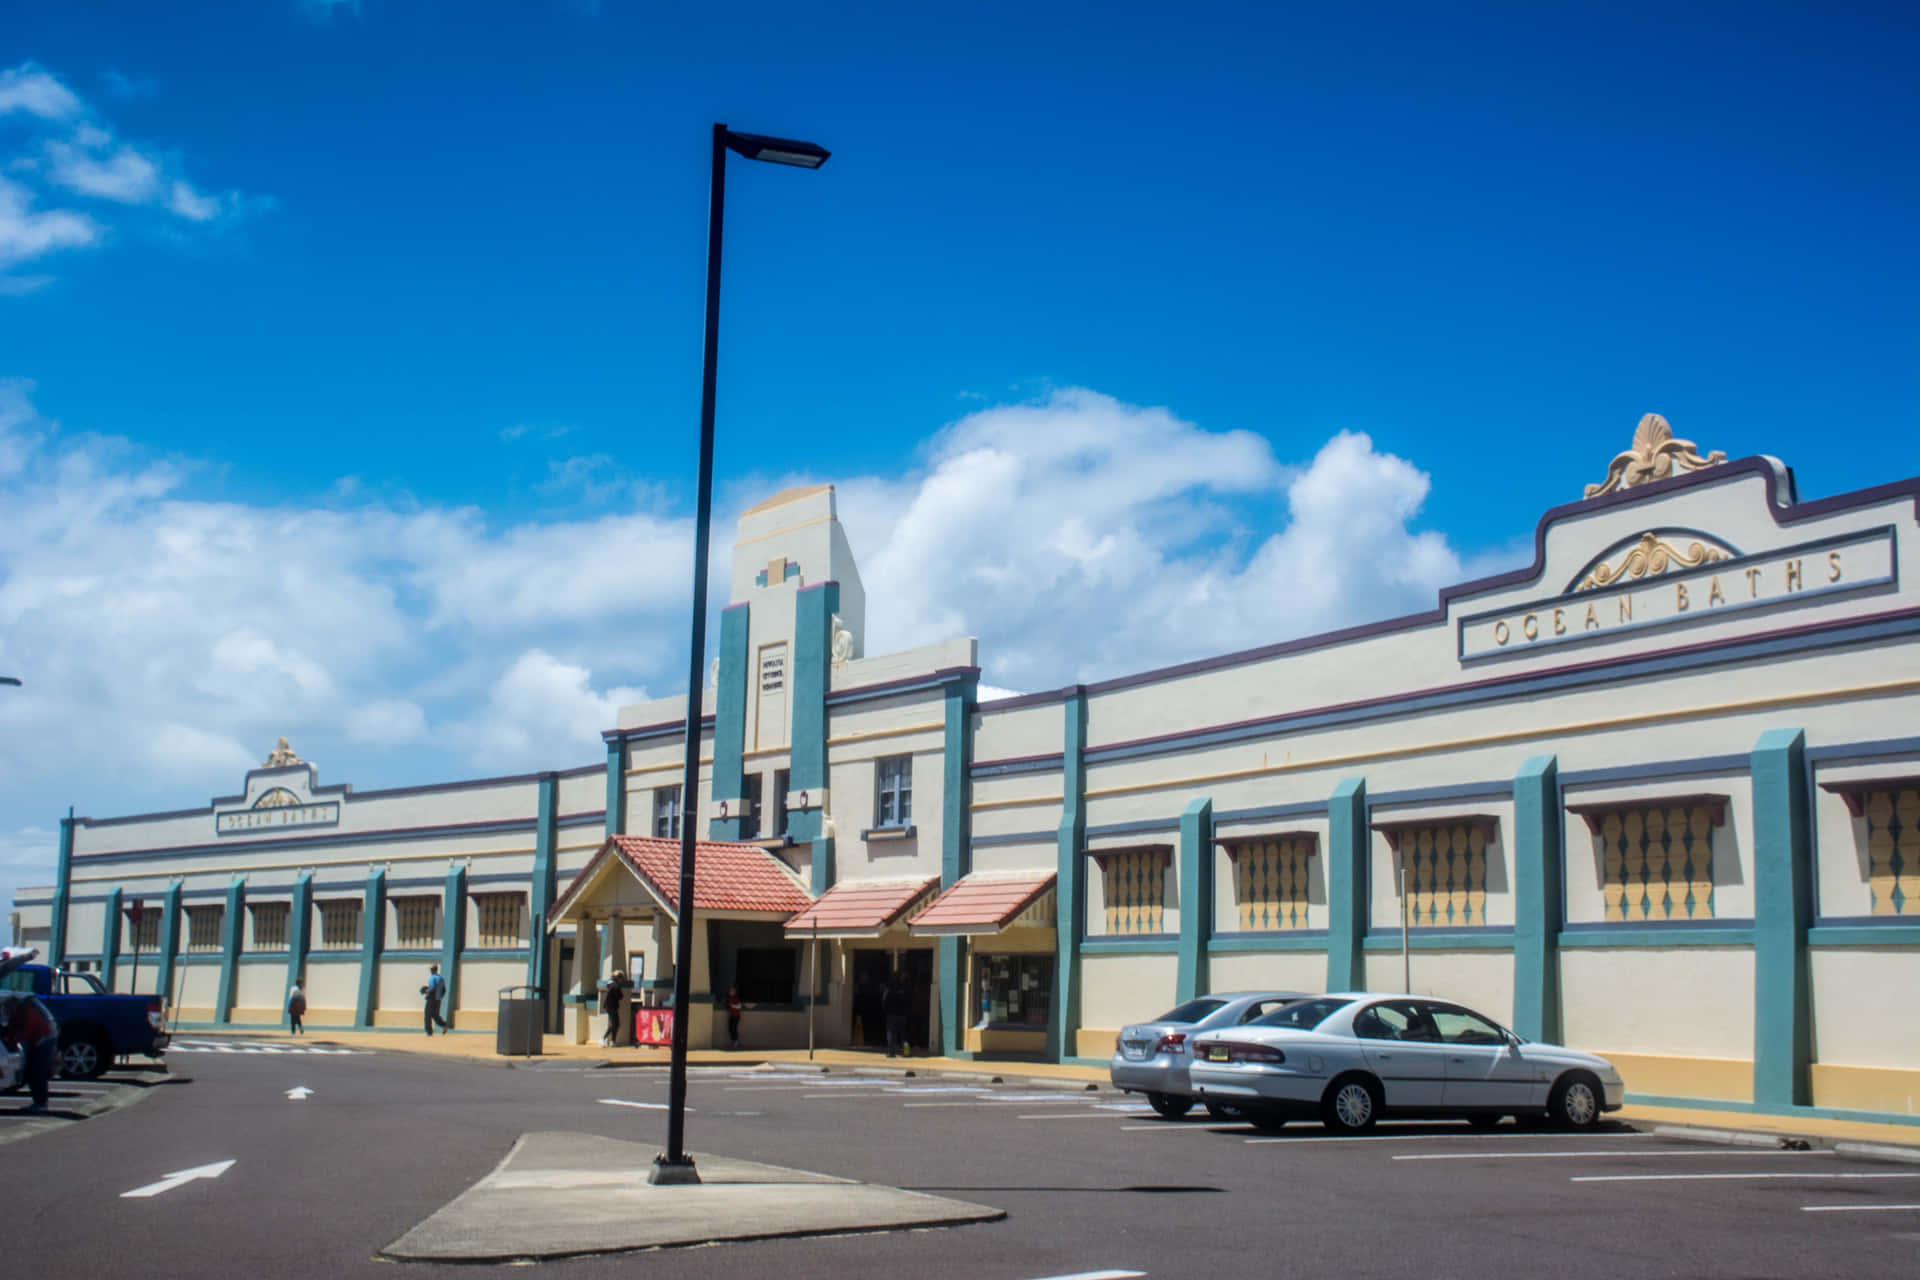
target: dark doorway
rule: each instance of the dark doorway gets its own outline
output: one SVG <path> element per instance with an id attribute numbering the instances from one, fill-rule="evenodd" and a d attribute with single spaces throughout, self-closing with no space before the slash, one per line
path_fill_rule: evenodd
<path id="1" fill-rule="evenodd" d="M 908 1022 L 907 1038 L 910 1045 L 921 1052 L 927 1051 L 931 1043 L 930 1033 L 934 966 L 934 952 L 928 948 L 902 952 L 902 968 L 906 974 L 912 994 L 912 1007 Z"/>
<path id="2" fill-rule="evenodd" d="M 853 984 L 851 1042 L 855 1046 L 884 1047 L 885 1035 L 882 1003 L 886 986 L 892 971 L 892 952 L 877 950 L 858 950 L 853 952 Z"/>

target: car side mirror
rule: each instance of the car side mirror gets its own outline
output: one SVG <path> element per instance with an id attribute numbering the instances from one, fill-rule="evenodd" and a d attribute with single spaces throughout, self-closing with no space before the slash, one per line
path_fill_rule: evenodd
<path id="1" fill-rule="evenodd" d="M 1511 1051 L 1517 1052 L 1526 1042 L 1523 1038 L 1508 1030 L 1506 1033 L 1507 1044 L 1507 1048 Z"/>

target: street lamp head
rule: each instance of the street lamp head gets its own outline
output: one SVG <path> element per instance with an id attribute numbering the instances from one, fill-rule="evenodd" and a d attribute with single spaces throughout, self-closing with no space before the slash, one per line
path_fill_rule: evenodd
<path id="1" fill-rule="evenodd" d="M 831 154 L 828 150 L 814 143 L 727 130 L 725 137 L 727 147 L 745 158 L 816 170 L 825 163 Z"/>

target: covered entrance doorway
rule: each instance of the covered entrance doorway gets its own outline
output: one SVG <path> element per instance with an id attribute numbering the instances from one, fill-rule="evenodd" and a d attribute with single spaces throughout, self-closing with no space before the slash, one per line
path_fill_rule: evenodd
<path id="1" fill-rule="evenodd" d="M 851 1005 L 850 1043 L 857 1047 L 885 1048 L 886 1040 L 883 1006 L 886 989 L 895 972 L 904 976 L 911 998 L 906 1034 L 908 1046 L 923 1053 L 930 1051 L 933 1001 L 934 952 L 928 948 L 891 950 L 863 949 L 851 951 L 853 994 Z"/>

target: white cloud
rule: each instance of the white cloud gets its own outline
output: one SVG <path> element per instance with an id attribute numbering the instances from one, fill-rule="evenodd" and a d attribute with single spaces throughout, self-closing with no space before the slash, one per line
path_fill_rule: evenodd
<path id="1" fill-rule="evenodd" d="M 97 243 L 103 234 L 100 226 L 85 214 L 64 209 L 34 210 L 34 197 L 27 189 L 4 177 L 0 177 L 0 271 L 62 249 L 85 247 Z"/>
<path id="2" fill-rule="evenodd" d="M 80 194 L 130 204 L 148 203 L 158 198 L 162 187 L 160 168 L 155 160 L 126 145 L 104 153 L 77 143 L 54 141 L 47 144 L 46 151 L 50 161 L 47 177 L 53 184 Z"/>
<path id="3" fill-rule="evenodd" d="M 62 120 L 78 114 L 84 109 L 80 99 L 55 77 L 31 63 L 25 63 L 0 73 L 0 116 L 19 111 L 47 120 Z"/>
<path id="4" fill-rule="evenodd" d="M 485 705 L 458 728 L 477 759 L 508 764 L 526 761 L 554 741 L 596 741 L 601 730 L 613 726 L 619 706 L 646 700 L 645 689 L 624 687 L 598 691 L 591 686 L 592 672 L 587 667 L 563 661 L 537 647 L 521 654 L 489 691 Z"/>

